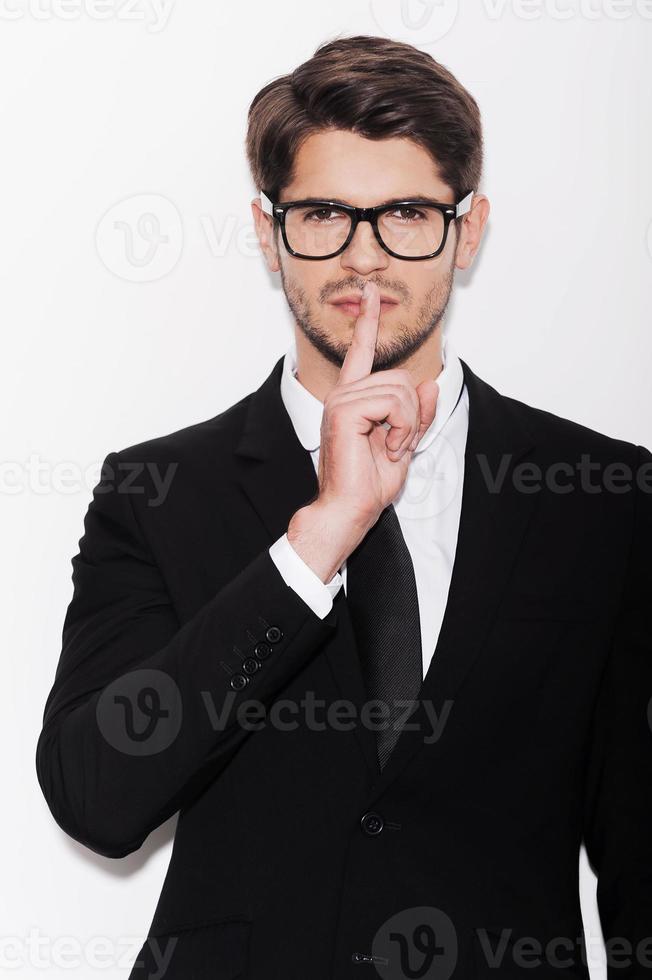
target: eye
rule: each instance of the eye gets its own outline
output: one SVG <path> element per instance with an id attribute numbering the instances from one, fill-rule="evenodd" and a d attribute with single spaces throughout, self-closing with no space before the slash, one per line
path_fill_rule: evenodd
<path id="1" fill-rule="evenodd" d="M 415 222 L 425 218 L 425 214 L 424 212 L 409 206 L 401 207 L 390 213 L 392 217 L 399 215 L 399 220 L 406 222 Z"/>
<path id="2" fill-rule="evenodd" d="M 334 220 L 332 216 L 336 219 L 342 217 L 342 213 L 334 210 L 328 207 L 322 207 L 305 212 L 304 217 L 304 221 L 314 223 L 325 223 L 328 221 Z"/>

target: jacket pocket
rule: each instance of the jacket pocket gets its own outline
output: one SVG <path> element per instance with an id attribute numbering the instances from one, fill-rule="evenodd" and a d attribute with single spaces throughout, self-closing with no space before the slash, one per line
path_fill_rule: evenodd
<path id="1" fill-rule="evenodd" d="M 138 954 L 128 980 L 246 980 L 251 921 L 243 918 L 223 918 L 217 920 L 180 927 L 165 932 L 149 935 Z"/>

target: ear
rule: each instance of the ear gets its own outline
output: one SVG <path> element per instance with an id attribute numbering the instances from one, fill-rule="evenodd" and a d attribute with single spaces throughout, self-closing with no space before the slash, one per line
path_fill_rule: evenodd
<path id="1" fill-rule="evenodd" d="M 471 210 L 462 219 L 458 228 L 458 238 L 455 256 L 455 266 L 461 270 L 470 267 L 479 248 L 483 232 L 489 215 L 490 205 L 488 198 L 481 194 L 474 194 Z"/>
<path id="2" fill-rule="evenodd" d="M 278 252 L 274 238 L 274 221 L 272 216 L 263 211 L 260 205 L 260 197 L 255 197 L 251 202 L 251 207 L 257 235 L 262 251 L 269 269 L 272 273 L 279 271 L 280 267 Z"/>

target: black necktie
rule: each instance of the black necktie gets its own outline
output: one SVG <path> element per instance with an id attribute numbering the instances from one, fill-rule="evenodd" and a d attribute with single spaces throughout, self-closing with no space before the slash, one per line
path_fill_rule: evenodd
<path id="1" fill-rule="evenodd" d="M 406 720 L 409 709 L 403 702 L 417 698 L 422 682 L 422 649 L 417 589 L 413 565 L 393 504 L 389 504 L 365 537 L 347 559 L 346 572 L 347 581 L 346 596 L 358 648 L 368 699 L 379 699 L 389 706 L 389 718 L 379 714 L 374 716 L 378 721 L 377 739 L 380 768 L 384 768 L 401 732 L 393 729 L 396 718 Z"/>

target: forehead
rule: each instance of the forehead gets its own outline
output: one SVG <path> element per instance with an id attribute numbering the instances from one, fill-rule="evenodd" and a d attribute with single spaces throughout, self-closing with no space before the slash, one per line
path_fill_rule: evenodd
<path id="1" fill-rule="evenodd" d="M 408 138 L 395 138 L 371 140 L 352 132 L 340 130 L 329 130 L 313 134 L 304 141 L 296 155 L 294 163 L 294 180 L 283 189 L 282 199 L 286 200 L 317 197 L 343 199 L 362 206 L 370 206 L 381 200 L 418 195 L 443 200 L 450 196 L 451 190 L 439 177 L 434 159 L 424 148 Z"/>

